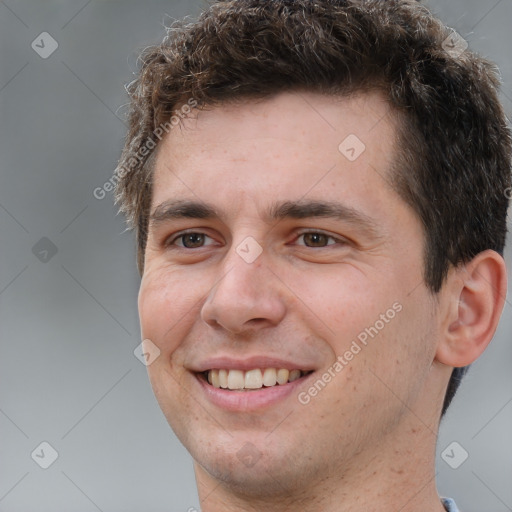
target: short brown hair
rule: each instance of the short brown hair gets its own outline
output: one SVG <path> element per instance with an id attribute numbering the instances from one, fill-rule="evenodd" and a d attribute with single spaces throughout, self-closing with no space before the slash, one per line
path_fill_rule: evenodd
<path id="1" fill-rule="evenodd" d="M 158 128 L 167 123 L 182 105 L 192 98 L 200 108 L 213 107 L 229 101 L 269 97 L 280 92 L 302 90 L 337 95 L 372 90 L 381 91 L 402 121 L 398 130 L 399 146 L 390 180 L 392 185 L 417 214 L 423 225 L 425 234 L 424 279 L 432 294 L 440 291 L 449 268 L 468 261 L 481 251 L 492 249 L 503 255 L 507 229 L 506 220 L 511 182 L 511 135 L 498 97 L 499 75 L 495 65 L 467 50 L 453 53 L 445 46 L 451 32 L 423 6 L 414 0 L 233 0 L 215 2 L 193 23 L 177 23 L 171 27 L 162 43 L 148 48 L 142 53 L 140 74 L 126 87 L 130 97 L 129 131 L 117 170 L 116 200 L 137 235 L 139 272 L 143 272 L 148 216 L 151 199 L 154 148 L 141 157 L 141 148 L 159 146 Z M 444 414 L 464 373 L 463 369 L 455 369 L 449 384 L 443 409 Z"/>

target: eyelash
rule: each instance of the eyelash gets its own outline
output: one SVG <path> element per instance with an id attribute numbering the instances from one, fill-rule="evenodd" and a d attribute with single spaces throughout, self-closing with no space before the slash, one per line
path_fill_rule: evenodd
<path id="1" fill-rule="evenodd" d="M 328 234 L 321 231 L 313 230 L 301 231 L 303 232 L 298 233 L 296 240 L 305 235 L 310 234 L 316 234 L 321 235 L 333 240 L 342 245 L 346 245 L 348 242 L 344 240 L 340 239 Z M 195 234 L 203 235 L 210 238 L 206 233 L 198 231 L 188 231 L 177 234 L 164 243 L 168 247 L 173 246 L 176 241 L 180 239 L 183 239 L 186 235 Z M 321 249 L 329 247 L 337 244 L 327 244 L 326 246 L 318 247 L 313 247 L 302 245 L 303 247 L 315 249 Z M 195 248 L 189 248 L 182 246 L 176 246 L 180 249 L 191 250 L 200 249 L 206 246 L 203 246 Z"/>

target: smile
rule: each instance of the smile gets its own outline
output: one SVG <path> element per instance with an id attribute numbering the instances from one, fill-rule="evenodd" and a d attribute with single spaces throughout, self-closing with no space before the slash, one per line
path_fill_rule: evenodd
<path id="1" fill-rule="evenodd" d="M 257 368 L 246 371 L 235 369 L 212 369 L 201 373 L 212 387 L 230 390 L 243 391 L 249 391 L 286 384 L 297 380 L 312 372 L 303 370 L 295 369 L 290 370 L 283 368 Z"/>

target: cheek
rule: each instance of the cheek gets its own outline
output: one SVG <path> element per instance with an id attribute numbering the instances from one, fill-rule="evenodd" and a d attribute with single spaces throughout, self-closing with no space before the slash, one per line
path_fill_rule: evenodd
<path id="1" fill-rule="evenodd" d="M 325 333 L 328 339 L 332 339 L 333 348 L 343 350 L 348 341 L 354 339 L 359 333 L 379 319 L 379 315 L 393 304 L 392 296 L 386 289 L 383 282 L 374 276 L 350 264 L 320 266 L 313 272 L 307 273 L 308 278 L 304 279 L 304 272 L 299 272 L 287 281 L 293 284 L 293 290 L 296 296 L 306 307 L 300 306 L 306 312 L 310 311 L 314 313 L 316 322 Z"/>
<path id="2" fill-rule="evenodd" d="M 201 296 L 199 288 L 193 286 L 193 282 L 176 272 L 154 272 L 150 270 L 144 274 L 139 291 L 138 304 L 142 338 L 149 339 L 158 346 L 164 354 L 169 355 L 177 348 L 193 320 L 193 315 L 197 313 L 197 307 L 199 307 Z"/>
<path id="3" fill-rule="evenodd" d="M 354 371 L 350 385 L 371 397 L 380 386 L 383 397 L 391 393 L 386 385 L 401 393 L 410 388 L 414 390 L 428 368 L 432 357 L 432 347 L 433 339 L 431 321 L 425 313 L 426 302 L 419 289 L 414 296 L 408 295 L 408 287 L 401 286 L 401 282 L 369 275 L 364 278 L 356 270 L 340 273 L 335 279 L 332 275 L 328 283 L 323 279 L 314 281 L 315 285 L 310 285 L 306 295 L 313 305 L 315 300 L 324 307 L 315 308 L 315 312 L 328 327 L 330 331 L 328 339 L 334 353 L 344 359 L 342 364 Z"/>
<path id="4" fill-rule="evenodd" d="M 401 310 L 382 328 L 374 338 L 369 339 L 367 353 L 367 362 L 370 367 L 369 375 L 373 383 L 374 388 L 388 403 L 390 408 L 395 407 L 400 408 L 403 403 L 411 407 L 423 387 L 428 376 L 434 353 L 435 338 L 432 321 L 425 312 L 425 304 L 408 297 L 403 297 L 400 301 Z M 382 323 L 375 326 L 380 327 Z"/>

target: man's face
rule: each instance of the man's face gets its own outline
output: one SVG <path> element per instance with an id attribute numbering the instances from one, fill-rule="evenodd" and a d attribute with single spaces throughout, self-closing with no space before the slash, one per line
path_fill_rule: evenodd
<path id="1" fill-rule="evenodd" d="M 164 138 L 156 162 L 148 241 L 139 299 L 142 336 L 158 346 L 161 354 L 148 368 L 151 384 L 164 416 L 197 463 L 196 469 L 248 492 L 271 493 L 292 486 L 307 486 L 366 461 L 375 464 L 398 444 L 400 437 L 422 424 L 419 404 L 425 403 L 430 369 L 435 354 L 436 320 L 431 297 L 423 282 L 423 233 L 418 218 L 389 185 L 389 174 L 394 155 L 395 130 L 388 106 L 377 93 L 341 99 L 309 93 L 285 93 L 271 99 L 197 112 Z M 319 202 L 338 207 L 338 215 L 322 213 Z M 194 202 L 212 208 L 210 213 L 175 201 Z"/>

